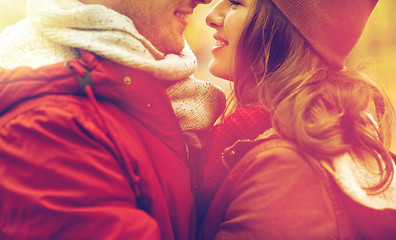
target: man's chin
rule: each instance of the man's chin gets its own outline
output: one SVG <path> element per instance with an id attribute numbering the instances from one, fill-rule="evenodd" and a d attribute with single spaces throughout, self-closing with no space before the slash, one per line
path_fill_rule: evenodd
<path id="1" fill-rule="evenodd" d="M 158 49 L 160 51 L 166 55 L 171 54 L 180 54 L 184 48 L 185 46 L 185 42 L 184 37 L 182 40 L 178 40 L 178 41 L 171 42 L 171 44 L 159 46 Z"/>

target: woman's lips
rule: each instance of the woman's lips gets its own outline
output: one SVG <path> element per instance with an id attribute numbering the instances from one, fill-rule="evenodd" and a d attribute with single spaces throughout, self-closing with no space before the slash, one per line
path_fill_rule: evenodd
<path id="1" fill-rule="evenodd" d="M 214 35 L 215 41 L 216 39 L 215 44 L 212 49 L 212 54 L 213 54 L 219 51 L 223 48 L 229 45 L 229 42 L 225 40 L 219 36 L 218 35 Z"/>

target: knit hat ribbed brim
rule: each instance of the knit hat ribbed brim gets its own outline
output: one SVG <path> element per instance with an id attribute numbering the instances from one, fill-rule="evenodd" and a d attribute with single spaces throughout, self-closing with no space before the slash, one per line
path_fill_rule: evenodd
<path id="1" fill-rule="evenodd" d="M 275 5 L 294 26 L 300 33 L 310 44 L 317 53 L 322 56 L 327 63 L 339 69 L 343 68 L 347 56 L 351 51 L 359 39 L 362 33 L 368 19 L 378 0 L 271 0 Z"/>

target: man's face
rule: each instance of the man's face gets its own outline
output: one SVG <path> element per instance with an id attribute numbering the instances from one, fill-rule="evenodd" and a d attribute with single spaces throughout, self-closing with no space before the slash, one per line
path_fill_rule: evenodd
<path id="1" fill-rule="evenodd" d="M 132 19 L 138 31 L 152 43 L 157 49 L 166 54 L 171 53 L 180 53 L 184 46 L 184 40 L 183 33 L 187 25 L 187 19 L 188 15 L 192 14 L 194 8 L 200 3 L 208 3 L 212 0 L 201 1 L 197 0 L 120 0 L 114 1 L 109 0 L 105 5 L 122 14 Z"/>

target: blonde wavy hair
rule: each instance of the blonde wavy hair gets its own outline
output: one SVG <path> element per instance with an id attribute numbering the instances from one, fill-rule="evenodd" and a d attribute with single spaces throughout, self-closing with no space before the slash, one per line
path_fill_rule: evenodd
<path id="1" fill-rule="evenodd" d="M 245 29 L 241 34 L 235 57 L 232 78 L 234 85 L 234 96 L 237 108 L 259 103 L 265 107 L 271 114 L 272 125 L 280 135 L 294 142 L 310 160 L 320 159 L 329 161 L 338 155 L 349 152 L 356 156 L 362 161 L 370 156 L 376 159 L 381 177 L 377 185 L 366 189 L 368 193 L 376 194 L 387 188 L 392 179 L 394 169 L 389 151 L 392 122 L 392 107 L 388 98 L 375 82 L 356 69 L 341 70 L 333 69 L 317 54 L 278 9 L 268 0 L 253 0 L 253 6 L 247 20 Z"/>

